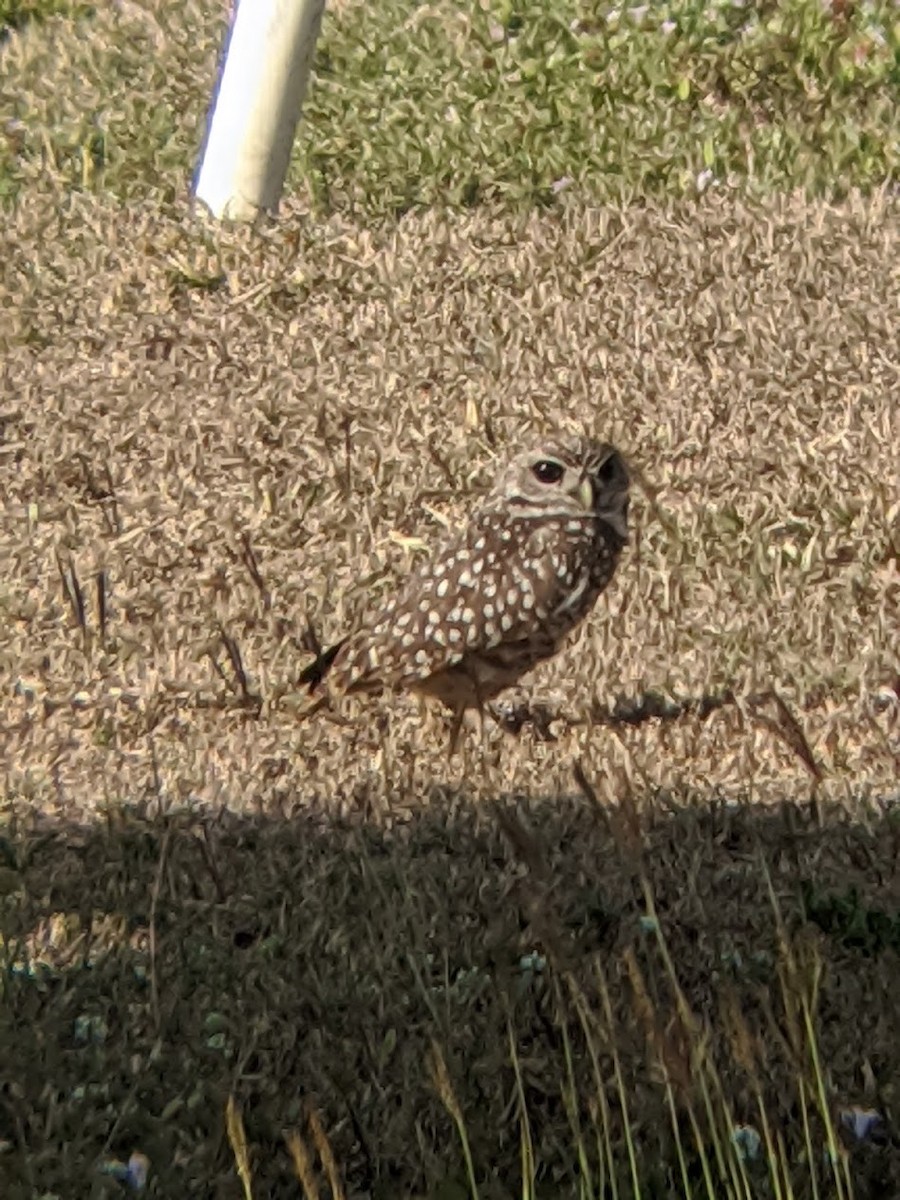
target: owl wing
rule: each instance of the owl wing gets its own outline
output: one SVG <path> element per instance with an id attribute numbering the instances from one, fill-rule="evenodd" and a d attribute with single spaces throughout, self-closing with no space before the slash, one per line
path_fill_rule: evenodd
<path id="1" fill-rule="evenodd" d="M 413 685 L 438 672 L 460 664 L 468 654 L 482 654 L 528 642 L 536 660 L 554 653 L 560 637 L 560 617 L 577 577 L 578 539 L 561 535 L 558 527 L 529 520 L 500 521 L 486 513 L 427 562 L 421 563 L 398 594 L 369 626 L 347 640 L 335 655 L 334 666 L 339 686 L 346 691 L 372 691 Z"/>

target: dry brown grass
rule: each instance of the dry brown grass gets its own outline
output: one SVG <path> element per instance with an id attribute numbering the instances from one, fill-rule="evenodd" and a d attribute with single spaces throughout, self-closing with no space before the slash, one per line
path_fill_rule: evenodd
<path id="1" fill-rule="evenodd" d="M 211 237 L 190 223 L 76 199 L 26 208 L 9 229 L 4 250 L 4 559 L 2 654 L 15 684 L 5 699 L 13 791 L 41 805 L 96 809 L 100 779 L 114 800 L 156 794 L 254 811 L 272 795 L 332 797 L 345 806 L 359 784 L 382 795 L 449 777 L 437 739 L 423 737 L 417 708 L 393 703 L 346 728 L 321 721 L 300 727 L 271 700 L 297 676 L 307 617 L 329 638 L 393 587 L 414 552 L 402 539 L 437 537 L 441 524 L 457 520 L 508 445 L 562 422 L 620 442 L 657 490 L 656 509 L 638 507 L 634 545 L 607 600 L 571 651 L 533 680 L 532 698 L 550 698 L 572 721 L 617 697 L 651 690 L 681 697 L 777 691 L 801 724 L 828 790 L 842 796 L 895 783 L 897 763 L 878 692 L 897 678 L 897 227 L 894 207 L 781 205 L 757 214 L 725 201 L 679 212 L 571 212 L 562 218 L 409 220 L 382 234 L 336 222 L 310 227 L 298 212 L 269 233 Z M 572 756 L 621 761 L 650 785 L 806 795 L 810 771 L 753 708 L 738 704 L 701 719 L 610 733 L 579 726 L 555 745 L 505 753 L 520 789 L 568 787 Z M 265 716 L 249 719 L 219 631 L 233 639 Z M 85 592 L 87 630 L 80 633 L 58 560 Z M 94 582 L 101 571 L 108 581 L 105 637 L 98 628 Z"/>
<path id="2" fill-rule="evenodd" d="M 638 1013 L 674 1011 L 666 975 L 638 922 L 644 866 L 690 1006 L 718 1032 L 711 1052 L 727 1078 L 737 1119 L 754 1119 L 753 1089 L 736 1066 L 718 1009 L 726 976 L 764 1035 L 762 1086 L 785 1142 L 795 1144 L 797 1063 L 771 1030 L 793 1027 L 777 987 L 778 947 L 760 854 L 798 937 L 828 963 L 818 1011 L 830 1102 L 875 1101 L 890 1114 L 900 1059 L 894 988 L 897 836 L 898 696 L 898 225 L 895 199 L 853 200 L 836 208 L 795 198 L 752 209 L 722 196 L 685 209 L 567 210 L 560 215 L 416 217 L 376 230 L 336 218 L 315 226 L 290 207 L 271 230 L 210 233 L 192 219 L 74 196 L 35 198 L 0 232 L 2 550 L 6 567 L 0 592 L 7 922 L 55 971 L 41 983 L 15 981 L 6 1032 L 16 1080 L 6 1094 L 14 1184 L 88 1193 L 92 1156 L 146 1149 L 166 1195 L 240 1195 L 223 1127 L 227 1093 L 240 1097 L 260 1195 L 297 1195 L 281 1130 L 301 1122 L 304 1097 L 315 1097 L 353 1194 L 406 1195 L 460 1169 L 449 1123 L 428 1082 L 427 1047 L 437 1037 L 460 1097 L 480 1171 L 489 1162 L 510 1190 L 519 1138 L 503 996 L 510 992 L 536 1153 L 545 1170 L 571 1171 L 574 1139 L 559 1094 L 568 1011 L 550 979 L 522 987 L 514 963 L 535 944 L 589 987 L 591 952 L 603 949 L 642 1158 L 666 1196 L 664 1102 Z M 308 620 L 328 639 L 390 590 L 424 540 L 460 517 L 508 444 L 560 424 L 612 438 L 635 460 L 656 493 L 636 504 L 636 535 L 616 582 L 573 647 L 533 678 L 525 696 L 557 713 L 556 741 L 501 736 L 448 765 L 442 728 L 399 700 L 298 723 L 293 692 Z M 825 907 L 856 885 L 858 912 L 884 916 L 875 945 L 808 934 L 797 896 L 805 882 Z M 860 1166 L 860 1196 L 900 1190 L 895 1152 Z M 535 842 L 496 829 L 492 801 L 514 794 Z M 101 1047 L 72 1045 L 73 1019 L 100 1012 L 109 1032 Z M 651 1006 L 636 1004 L 628 950 L 657 988 Z M 607 718 L 618 708 L 693 708 L 633 723 Z M 573 798 L 577 762 L 609 813 Z M 631 795 L 642 848 L 613 813 Z M 583 1040 L 575 1048 L 578 1096 L 587 1096 Z M 677 1070 L 672 1027 L 661 1058 Z"/>

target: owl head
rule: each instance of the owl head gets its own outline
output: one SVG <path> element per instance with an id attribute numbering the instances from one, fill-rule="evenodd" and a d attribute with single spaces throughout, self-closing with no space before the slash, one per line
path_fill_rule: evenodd
<path id="1" fill-rule="evenodd" d="M 529 518 L 592 518 L 604 521 L 624 543 L 627 538 L 627 520 L 629 500 L 629 475 L 623 458 L 613 446 L 581 437 L 547 439 L 516 455 L 501 474 L 489 500 L 491 506 L 503 504 L 510 516 Z"/>

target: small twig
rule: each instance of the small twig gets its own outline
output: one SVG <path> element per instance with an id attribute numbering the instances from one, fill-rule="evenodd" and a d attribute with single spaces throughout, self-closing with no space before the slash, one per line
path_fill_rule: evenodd
<path id="1" fill-rule="evenodd" d="M 434 444 L 432 438 L 427 438 L 426 445 L 429 456 L 434 464 L 438 467 L 447 482 L 451 495 L 456 494 L 459 489 L 458 482 L 449 466 Z"/>
<path id="2" fill-rule="evenodd" d="M 317 634 L 314 626 L 309 616 L 307 608 L 306 632 L 301 636 L 300 641 L 301 648 L 310 652 L 316 659 L 320 658 L 323 652 L 321 642 Z"/>
<path id="3" fill-rule="evenodd" d="M 245 1200 L 252 1200 L 252 1180 L 249 1162 L 248 1146 L 242 1116 L 231 1092 L 227 1098 L 226 1111 L 226 1128 L 229 1141 L 234 1155 L 237 1173 L 242 1185 Z"/>
<path id="4" fill-rule="evenodd" d="M 346 494 L 348 498 L 352 494 L 353 486 L 352 455 L 352 417 L 347 414 L 341 422 L 344 441 L 345 477 L 345 484 Z"/>
<path id="5" fill-rule="evenodd" d="M 295 1129 L 283 1134 L 294 1168 L 295 1173 L 302 1187 L 305 1200 L 319 1200 L 320 1194 L 314 1171 L 312 1156 L 306 1143 L 299 1131 Z"/>
<path id="6" fill-rule="evenodd" d="M 106 569 L 102 569 L 96 575 L 96 595 L 98 619 L 101 641 L 106 641 L 108 619 L 108 583 L 109 577 Z"/>
<path id="7" fill-rule="evenodd" d="M 586 775 L 581 759 L 577 759 L 573 764 L 573 773 L 576 784 L 581 792 L 595 810 L 599 818 L 603 819 L 619 847 L 633 864 L 640 864 L 643 846 L 640 817 L 636 807 L 633 794 L 626 780 L 621 792 L 619 805 L 612 807 L 604 806 L 595 788 Z"/>
<path id="8" fill-rule="evenodd" d="M 64 564 L 60 554 L 56 552 L 56 561 L 61 580 L 64 596 L 68 601 L 87 648 L 89 640 L 89 634 L 86 617 L 86 610 L 83 591 L 81 587 L 74 567 L 73 563 Z"/>
<path id="9" fill-rule="evenodd" d="M 525 826 L 518 816 L 500 803 L 494 803 L 495 816 L 502 832 L 511 845 L 518 859 L 525 864 L 535 881 L 545 885 L 550 883 L 550 872 L 538 840 Z"/>
<path id="10" fill-rule="evenodd" d="M 605 811 L 596 790 L 586 776 L 581 759 L 574 760 L 573 767 L 573 775 L 576 783 L 579 789 L 592 806 L 599 812 Z"/>
<path id="11" fill-rule="evenodd" d="M 110 467 L 108 462 L 104 462 L 103 467 L 107 491 L 107 503 L 103 505 L 102 510 L 112 533 L 118 536 L 122 534 L 122 525 L 119 513 L 117 497 Z"/>
<path id="12" fill-rule="evenodd" d="M 346 1194 L 342 1183 L 333 1151 L 317 1111 L 311 1102 L 307 1100 L 307 1113 L 310 1132 L 326 1174 L 331 1191 L 332 1200 L 346 1200 Z"/>
<path id="13" fill-rule="evenodd" d="M 253 550 L 248 533 L 244 533 L 242 537 L 242 560 L 262 598 L 264 609 L 269 612 L 271 606 L 271 595 L 263 580 L 256 556 Z"/>
<path id="14" fill-rule="evenodd" d="M 157 946 L 156 919 L 163 875 L 165 869 L 172 826 L 167 825 L 161 848 L 157 870 L 152 889 L 149 919 L 150 996 L 152 1013 L 156 1032 L 159 1033 L 160 1027 L 159 992 L 156 968 Z"/>
<path id="15" fill-rule="evenodd" d="M 99 502 L 109 498 L 110 490 L 101 486 L 98 482 L 91 465 L 85 454 L 79 452 L 76 456 L 81 470 L 85 490 L 91 500 Z"/>
<path id="16" fill-rule="evenodd" d="M 249 686 L 240 651 L 236 641 L 220 626 L 220 636 L 229 658 L 240 692 L 246 700 L 249 695 Z"/>
<path id="17" fill-rule="evenodd" d="M 530 878 L 519 894 L 519 904 L 535 934 L 558 967 L 566 969 L 571 967 L 573 943 L 552 903 L 552 893 L 558 882 L 550 868 L 540 842 L 511 809 L 495 803 L 493 807 L 498 824 L 517 858 L 527 869 Z"/>
<path id="18" fill-rule="evenodd" d="M 215 672 L 226 687 L 233 690 L 233 684 L 228 678 L 212 649 L 208 649 L 206 653 Z"/>
<path id="19" fill-rule="evenodd" d="M 262 705 L 262 700 L 260 696 L 251 690 L 238 644 L 220 625 L 219 634 L 229 659 L 237 686 L 231 684 L 232 689 L 239 693 L 246 707 L 255 710 L 258 714 Z M 211 661 L 222 679 L 227 682 L 225 675 L 212 654 L 210 654 Z"/>
<path id="20" fill-rule="evenodd" d="M 817 784 L 822 783 L 824 776 L 822 770 L 815 758 L 805 734 L 799 722 L 778 693 L 772 688 L 769 692 L 751 698 L 750 703 L 753 708 L 758 708 L 767 701 L 773 701 L 776 708 L 777 716 L 773 718 L 762 712 L 754 712 L 754 719 L 770 732 L 799 758 Z"/>
<path id="21" fill-rule="evenodd" d="M 214 884 L 216 890 L 218 903 L 223 904 L 227 901 L 227 893 L 220 874 L 216 865 L 210 838 L 208 825 L 204 822 L 202 826 L 203 837 L 199 844 L 206 865 Z"/>
<path id="22" fill-rule="evenodd" d="M 100 505 L 103 518 L 110 533 L 117 537 L 122 531 L 119 517 L 115 487 L 108 461 L 103 463 L 101 469 L 103 483 L 99 481 L 90 462 L 84 454 L 79 453 L 76 457 L 81 469 L 85 490 L 89 498 Z"/>
<path id="23" fill-rule="evenodd" d="M 148 731 L 148 744 L 153 780 L 154 788 L 157 798 L 157 817 L 163 816 L 163 788 L 155 746 L 155 742 L 149 729 Z"/>

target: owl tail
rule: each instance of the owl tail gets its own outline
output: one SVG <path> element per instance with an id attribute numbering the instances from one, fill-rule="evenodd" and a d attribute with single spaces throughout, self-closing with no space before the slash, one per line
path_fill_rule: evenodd
<path id="1" fill-rule="evenodd" d="M 300 673 L 298 684 L 306 686 L 311 694 L 322 681 L 333 664 L 336 657 L 349 639 L 345 638 L 328 649 L 319 653 L 315 659 Z"/>

